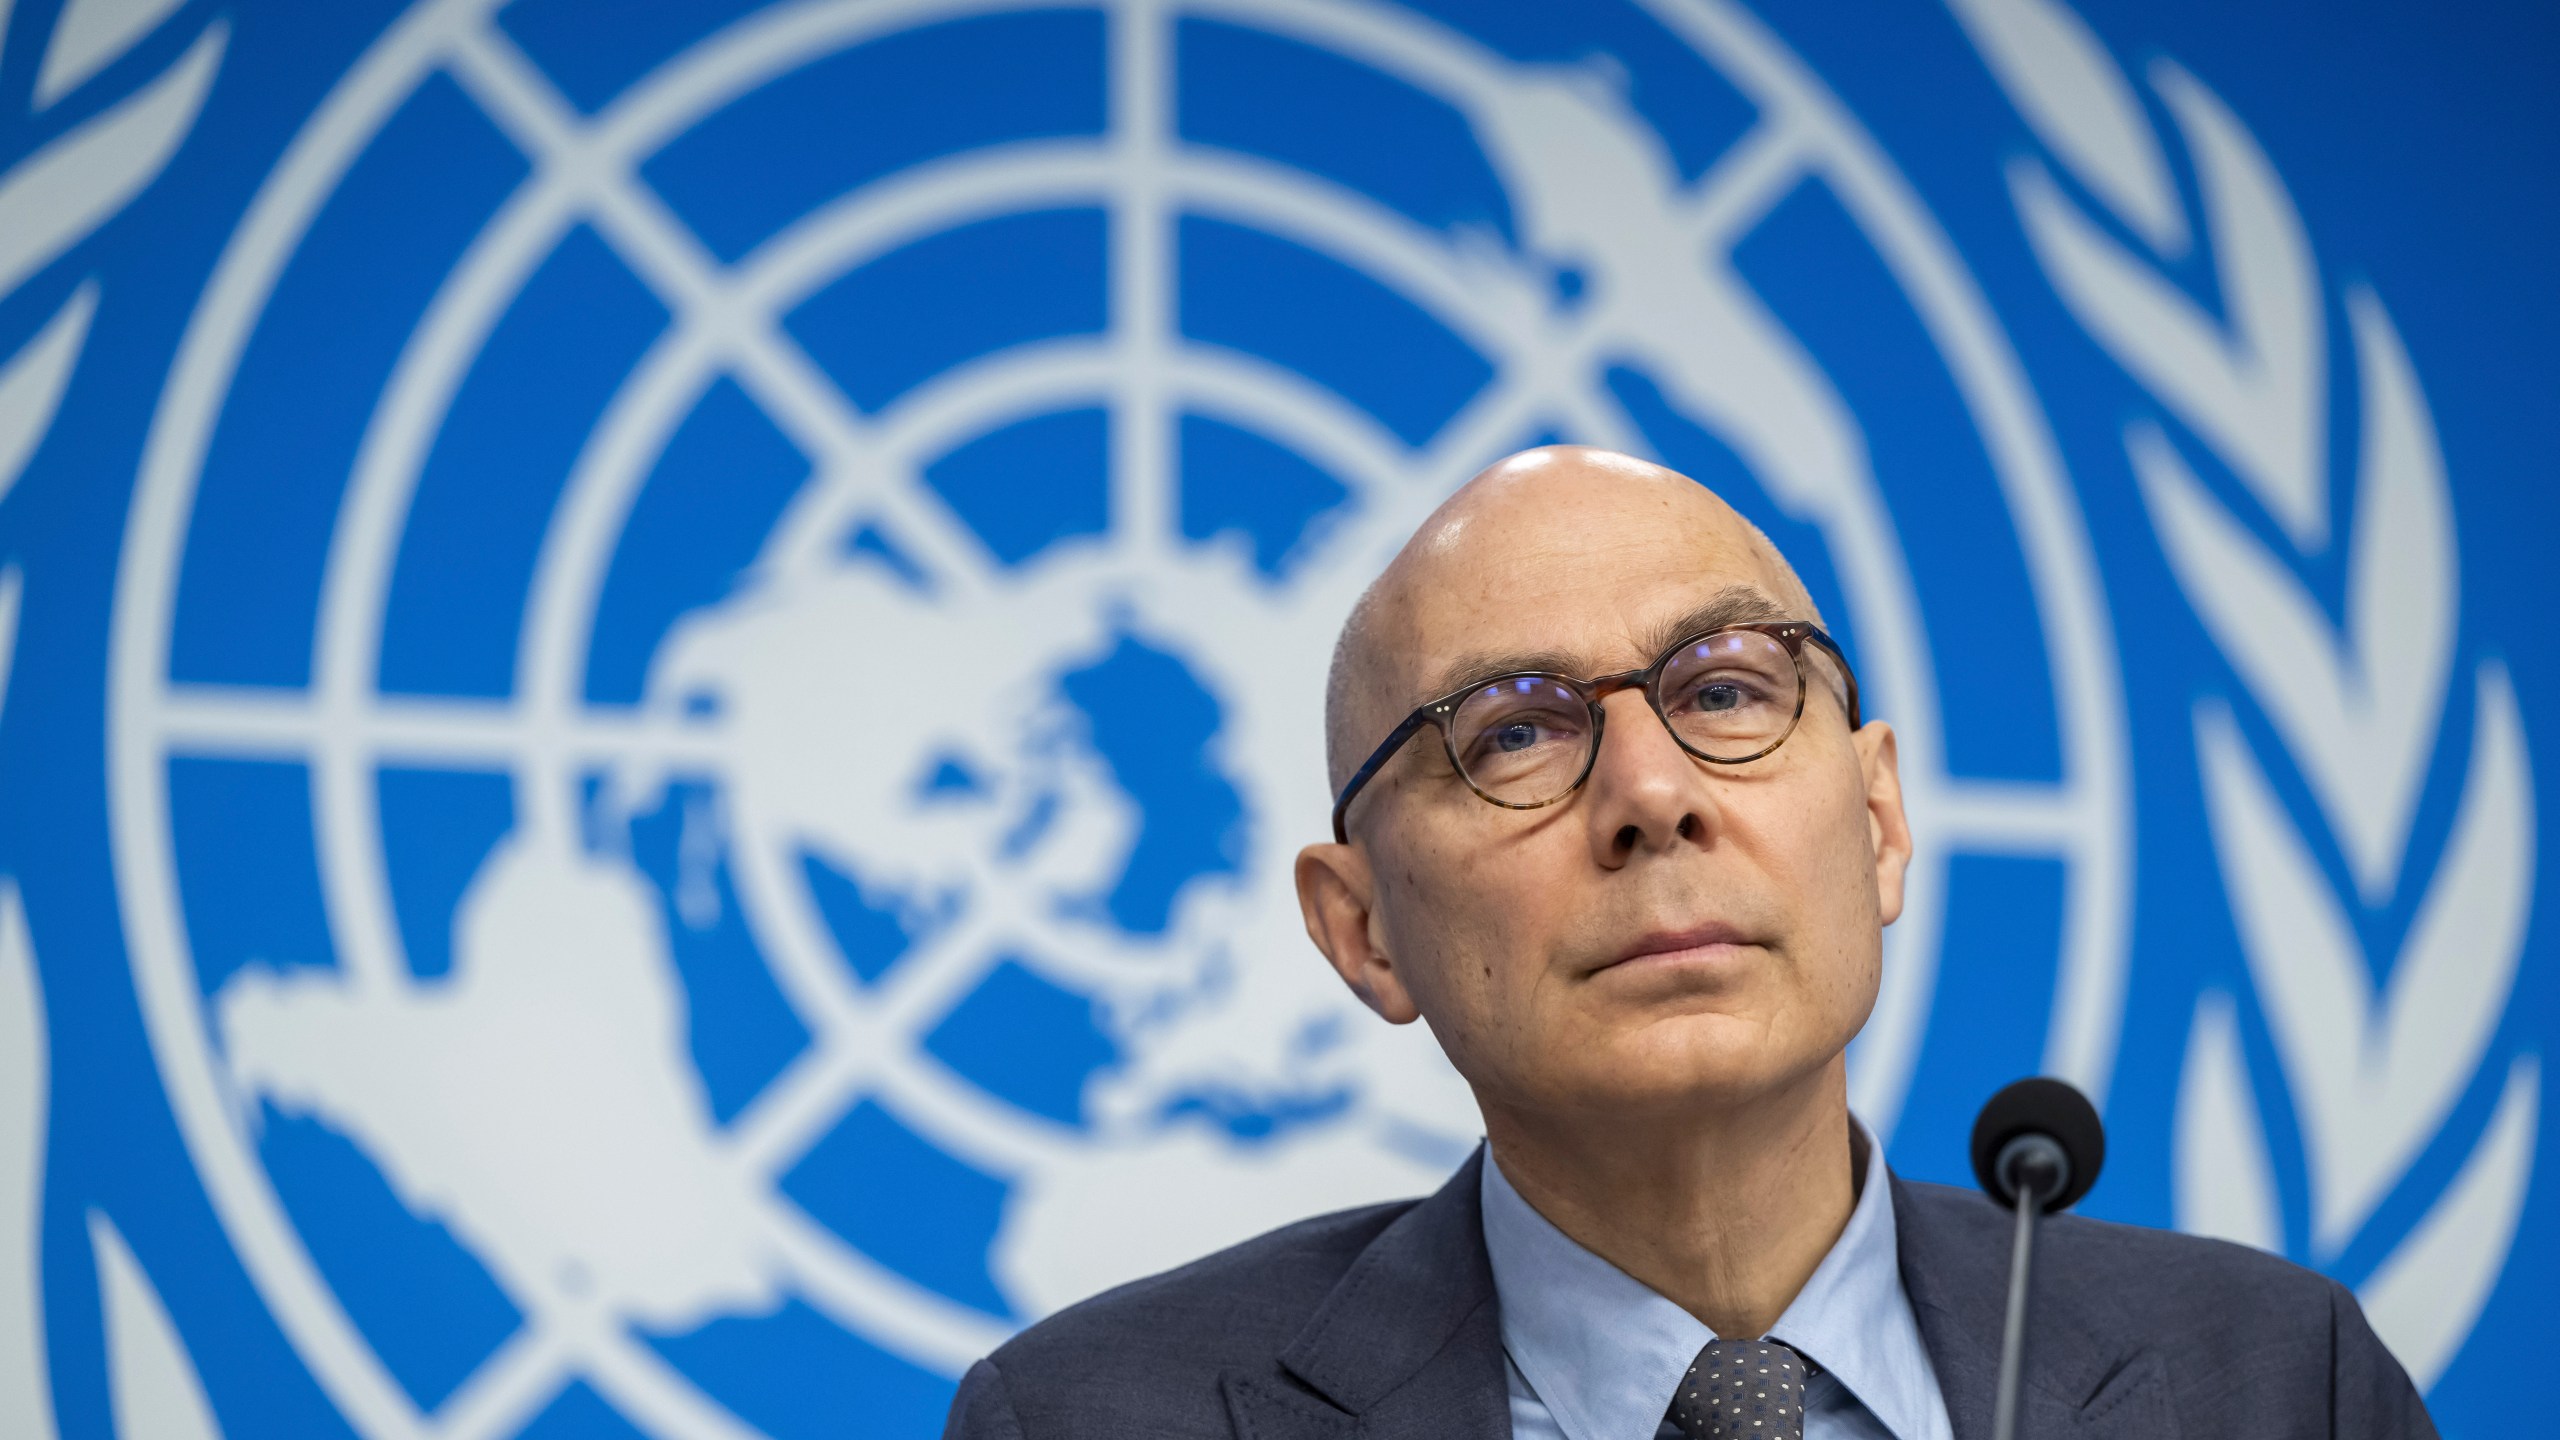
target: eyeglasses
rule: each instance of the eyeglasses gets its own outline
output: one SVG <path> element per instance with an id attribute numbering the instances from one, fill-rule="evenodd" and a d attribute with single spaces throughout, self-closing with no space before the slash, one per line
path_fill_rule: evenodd
<path id="1" fill-rule="evenodd" d="M 1557 803 L 1582 785 L 1596 760 L 1605 722 L 1601 700 L 1624 689 L 1640 688 L 1674 739 L 1692 756 L 1712 764 L 1740 764 L 1768 755 L 1789 737 L 1802 717 L 1807 682 L 1803 645 L 1810 640 L 1831 658 L 1843 680 L 1845 709 L 1852 731 L 1861 725 L 1856 679 L 1838 645 L 1819 626 L 1803 620 L 1734 623 L 1684 637 L 1645 668 L 1586 680 L 1541 671 L 1520 671 L 1476 682 L 1416 708 L 1375 749 L 1343 786 L 1332 811 L 1336 842 L 1347 843 L 1346 814 L 1356 795 L 1423 726 L 1437 726 L 1453 768 L 1481 800 L 1507 809 L 1534 809 Z"/>

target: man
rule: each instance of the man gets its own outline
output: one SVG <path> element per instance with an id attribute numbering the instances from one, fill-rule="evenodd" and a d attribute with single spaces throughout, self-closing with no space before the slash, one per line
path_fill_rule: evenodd
<path id="1" fill-rule="evenodd" d="M 1895 1180 L 1848 1109 L 1844 1049 L 1870 1013 L 1911 850 L 1889 726 L 1860 718 L 1855 682 L 1797 577 L 1762 534 L 1692 480 L 1619 454 L 1557 446 L 1513 456 L 1477 477 L 1427 521 L 1358 606 L 1340 641 L 1327 702 L 1337 841 L 1304 850 L 1296 873 L 1309 933 L 1348 986 L 1390 1023 L 1425 1020 L 1479 1100 L 1488 1146 L 1433 1198 L 1313 1219 L 1060 1313 L 1002 1347 L 965 1377 L 947 1434 L 968 1437 L 1461 1437 L 1465 1440 L 1645 1440 L 1658 1436 L 1926 1440 L 1989 1435 L 2008 1259 L 2008 1219 L 1973 1193 Z M 2062 1216 L 2041 1245 L 2022 1435 L 2244 1437 L 2433 1435 L 2417 1395 L 2341 1287 L 2282 1261 L 2227 1245 Z"/>

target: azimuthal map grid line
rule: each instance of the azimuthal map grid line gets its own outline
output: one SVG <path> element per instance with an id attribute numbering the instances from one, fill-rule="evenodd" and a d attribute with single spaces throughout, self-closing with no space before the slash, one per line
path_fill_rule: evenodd
<path id="1" fill-rule="evenodd" d="M 1114 432 L 1108 439 L 1111 531 L 1115 543 L 1155 556 L 1174 548 L 1178 537 L 1173 406 L 1168 403 L 1168 357 L 1180 343 L 1174 323 L 1178 298 L 1171 207 L 1166 204 L 1166 164 L 1172 145 L 1172 14 L 1155 0 L 1123 0 L 1105 12 L 1108 123 L 1118 163 L 1109 212 L 1107 288 L 1109 324 L 1122 367 L 1111 408 Z"/>

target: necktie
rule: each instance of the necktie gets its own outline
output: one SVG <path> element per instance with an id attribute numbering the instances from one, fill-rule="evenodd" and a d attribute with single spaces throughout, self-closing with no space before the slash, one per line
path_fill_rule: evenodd
<path id="1" fill-rule="evenodd" d="M 1802 1440 L 1808 1365 L 1796 1351 L 1775 1341 L 1713 1341 L 1702 1347 L 1669 1406 L 1668 1418 L 1689 1440 Z"/>

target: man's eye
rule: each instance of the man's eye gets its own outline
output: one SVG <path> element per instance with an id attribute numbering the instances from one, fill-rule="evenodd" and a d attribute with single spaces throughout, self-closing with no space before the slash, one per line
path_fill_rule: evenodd
<path id="1" fill-rule="evenodd" d="M 1749 702 L 1749 696 L 1744 686 L 1727 681 L 1702 685 L 1696 693 L 1695 701 L 1698 711 L 1710 713 L 1733 710 Z"/>
<path id="2" fill-rule="evenodd" d="M 1496 748 L 1508 752 L 1522 750 L 1536 743 L 1540 737 L 1538 728 L 1533 722 L 1515 721 L 1498 728 L 1491 737 Z"/>

